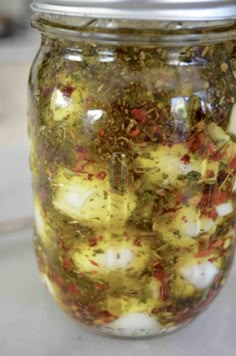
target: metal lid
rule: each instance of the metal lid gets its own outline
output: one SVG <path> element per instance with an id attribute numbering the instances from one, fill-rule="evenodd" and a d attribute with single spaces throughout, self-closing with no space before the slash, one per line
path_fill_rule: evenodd
<path id="1" fill-rule="evenodd" d="M 95 18 L 124 19 L 147 20 L 183 21 L 227 20 L 236 18 L 236 0 L 103 0 L 105 1 L 97 0 L 33 0 L 32 9 L 37 12 L 42 13 L 84 17 Z"/>

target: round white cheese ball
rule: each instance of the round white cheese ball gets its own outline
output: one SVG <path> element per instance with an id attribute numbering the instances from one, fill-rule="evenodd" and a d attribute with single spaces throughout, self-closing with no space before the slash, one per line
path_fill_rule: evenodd
<path id="1" fill-rule="evenodd" d="M 102 227 L 106 227 L 110 226 L 111 230 L 122 228 L 136 205 L 136 196 L 131 192 L 120 195 L 111 191 L 108 176 L 103 180 L 97 178 L 95 173 L 89 180 L 88 178 L 88 174 L 84 173 L 77 175 L 72 172 L 59 169 L 57 177 L 55 179 L 56 184 L 54 188 L 55 192 L 53 202 L 54 207 L 62 213 L 74 220 L 76 220 L 82 224 L 92 228 Z"/>
<path id="2" fill-rule="evenodd" d="M 97 243 L 92 245 L 88 242 L 78 242 L 74 247 L 71 253 L 72 260 L 78 272 L 83 273 L 96 279 L 101 277 L 105 278 L 113 271 L 119 271 L 128 276 L 136 275 L 140 275 L 147 265 L 148 265 L 152 252 L 149 241 L 145 241 L 140 245 L 135 244 L 136 235 L 124 233 L 119 235 L 115 235 L 109 232 L 99 231 L 93 239 Z"/>
<path id="3" fill-rule="evenodd" d="M 210 262 L 205 262 L 207 263 L 198 264 L 194 264 L 190 266 L 183 268 L 180 272 L 184 279 L 190 282 L 194 287 L 198 289 L 202 289 L 209 288 L 212 284 L 215 278 L 219 272 L 218 268 L 212 263 Z"/>
<path id="4" fill-rule="evenodd" d="M 134 161 L 134 167 L 137 172 L 143 173 L 143 177 L 144 181 L 149 181 L 152 185 L 162 186 L 181 187 L 187 184 L 180 179 L 180 176 L 186 176 L 188 173 L 193 172 L 202 173 L 202 169 L 201 162 L 193 156 L 183 144 L 174 144 L 171 146 L 164 145 L 158 144 L 160 145 L 149 145 L 145 147 L 136 148 L 138 156 Z M 189 158 L 189 162 L 184 160 L 183 158 L 187 154 Z"/>

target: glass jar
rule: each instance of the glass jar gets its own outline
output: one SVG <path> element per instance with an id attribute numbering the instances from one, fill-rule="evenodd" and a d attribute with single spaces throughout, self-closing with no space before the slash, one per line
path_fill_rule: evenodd
<path id="1" fill-rule="evenodd" d="M 189 323 L 212 302 L 226 281 L 233 260 L 235 240 L 236 99 L 236 6 L 234 1 L 177 1 L 173 2 L 151 1 L 135 2 L 135 9 L 132 1 L 108 1 L 101 7 L 94 1 L 57 1 L 35 1 L 33 8 L 38 12 L 31 23 L 42 33 L 42 44 L 32 66 L 29 82 L 29 133 L 31 144 L 31 167 L 33 178 L 35 222 L 35 247 L 42 278 L 53 298 L 69 315 L 88 328 L 105 335 L 139 338 L 153 336 L 173 331 Z"/>

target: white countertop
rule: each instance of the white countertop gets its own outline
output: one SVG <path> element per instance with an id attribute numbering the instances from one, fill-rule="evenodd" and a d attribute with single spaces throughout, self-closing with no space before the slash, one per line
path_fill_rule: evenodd
<path id="1" fill-rule="evenodd" d="M 16 64 L 1 64 L 0 67 L 0 165 L 1 169 L 0 182 L 0 222 L 8 219 L 12 219 L 31 214 L 31 180 L 29 170 L 28 158 L 29 154 L 27 131 L 27 105 L 26 90 L 27 80 L 30 64 L 25 62 Z"/>
<path id="2" fill-rule="evenodd" d="M 163 356 L 234 356 L 236 352 L 236 310 L 235 306 L 236 296 L 236 266 L 235 264 L 229 281 L 214 304 L 193 323 L 186 328 L 174 334 L 156 339 L 140 341 L 129 341 L 117 340 L 98 336 L 85 331 L 69 318 L 56 306 L 40 283 L 31 240 L 32 231 L 5 236 L 0 235 L 0 356 L 123 356 L 150 356 L 154 355 Z M 0 165 L 1 169 L 0 182 L 0 222 L 9 219 L 31 215 L 31 197 L 30 176 L 28 166 L 28 150 L 26 116 L 26 84 L 30 61 L 22 61 L 17 64 L 5 62 L 0 65 Z"/>

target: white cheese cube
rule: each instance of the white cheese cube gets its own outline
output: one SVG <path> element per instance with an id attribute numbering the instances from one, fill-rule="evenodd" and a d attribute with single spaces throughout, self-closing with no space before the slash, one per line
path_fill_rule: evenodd
<path id="1" fill-rule="evenodd" d="M 231 214 L 234 210 L 233 206 L 231 201 L 228 201 L 228 202 L 221 204 L 217 205 L 216 207 L 216 211 L 218 215 L 222 217 Z"/>
<path id="2" fill-rule="evenodd" d="M 56 178 L 57 183 L 53 203 L 54 207 L 72 219 L 77 220 L 81 223 L 93 228 L 102 227 L 107 227 L 110 225 L 112 229 L 124 226 L 129 216 L 135 207 L 136 205 L 136 196 L 130 192 L 123 195 L 115 194 L 111 192 L 108 178 L 101 180 L 94 176 L 90 181 L 87 174 L 74 175 L 67 177 L 63 170 L 59 170 L 58 176 Z"/>
<path id="3" fill-rule="evenodd" d="M 133 313 L 124 315 L 112 322 L 107 325 L 102 327 L 102 330 L 112 335 L 123 336 L 131 337 L 149 336 L 162 333 L 161 327 L 158 321 L 155 320 L 155 318 L 144 313 Z"/>
<path id="4" fill-rule="evenodd" d="M 208 263 L 190 265 L 184 268 L 180 271 L 180 273 L 184 279 L 191 283 L 194 287 L 198 289 L 202 289 L 209 288 L 212 284 L 219 271 L 211 262 L 206 262 Z"/>
<path id="5" fill-rule="evenodd" d="M 142 146 L 140 150 L 137 150 L 138 156 L 134 161 L 134 167 L 136 171 L 144 174 L 144 180 L 147 180 L 154 185 L 180 187 L 184 185 L 183 181 L 178 176 L 186 175 L 191 172 L 196 172 L 201 174 L 202 169 L 200 160 L 195 158 L 188 150 L 183 144 L 174 144 L 170 147 L 166 145 L 158 145 L 150 145 L 144 148 Z M 184 158 L 187 154 L 188 159 L 185 162 Z"/>

